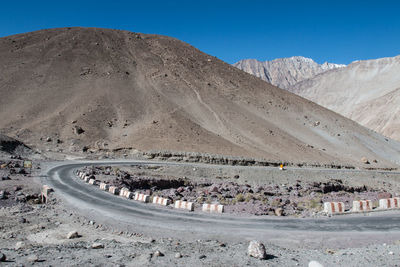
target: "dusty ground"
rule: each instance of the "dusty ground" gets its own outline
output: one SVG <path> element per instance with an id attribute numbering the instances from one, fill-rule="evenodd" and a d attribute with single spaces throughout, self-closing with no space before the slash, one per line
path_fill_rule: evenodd
<path id="1" fill-rule="evenodd" d="M 80 265 L 109 266 L 169 266 L 173 265 L 184 266 L 277 266 L 307 266 L 309 261 L 316 260 L 327 266 L 378 266 L 396 266 L 400 259 L 400 240 L 354 247 L 350 241 L 349 246 L 329 248 L 329 241 L 324 248 L 314 249 L 300 245 L 287 247 L 274 240 L 262 240 L 269 255 L 266 260 L 259 260 L 246 255 L 248 242 L 226 242 L 219 240 L 202 240 L 176 237 L 168 238 L 158 235 L 142 235 L 140 229 L 136 232 L 122 232 L 117 224 L 101 225 L 78 210 L 74 210 L 53 195 L 48 204 L 40 204 L 35 197 L 29 200 L 19 200 L 17 195 L 34 196 L 40 192 L 41 186 L 39 176 L 41 162 L 35 161 L 32 175 L 14 173 L 11 169 L 19 170 L 15 165 L 22 160 L 3 158 L 2 162 L 8 162 L 8 167 L 1 169 L 1 174 L 10 178 L 0 181 L 1 189 L 8 191 L 7 198 L 0 200 L 0 252 L 6 255 L 8 261 L 0 263 L 5 266 L 31 266 L 76 266 Z M 177 166 L 167 166 L 159 167 L 155 165 L 144 168 L 128 167 L 129 171 L 143 176 L 162 177 L 183 175 L 188 179 L 208 180 L 212 176 L 214 181 L 231 180 L 241 184 L 248 183 L 253 186 L 266 172 L 255 167 L 251 170 L 247 167 L 239 167 L 235 170 L 198 165 L 195 170 Z M 287 172 L 287 177 L 281 171 L 271 175 L 277 181 L 296 179 Z M 66 239 L 67 234 L 75 229 L 81 236 L 74 239 Z M 391 191 L 398 186 L 394 181 L 391 185 L 376 183 Z M 104 248 L 92 249 L 93 243 L 100 243 Z M 332 179 L 331 175 L 325 174 L 321 181 Z M 345 183 L 350 186 L 357 184 L 348 179 Z M 373 177 L 365 182 L 376 182 Z M 156 256 L 159 250 L 164 256 Z M 14 190 L 18 185 L 22 188 Z M 121 171 L 127 171 L 121 167 Z"/>

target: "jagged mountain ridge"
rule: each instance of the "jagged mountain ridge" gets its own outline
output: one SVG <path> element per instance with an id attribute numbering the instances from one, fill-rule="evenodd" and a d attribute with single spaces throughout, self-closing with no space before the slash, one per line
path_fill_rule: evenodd
<path id="1" fill-rule="evenodd" d="M 300 56 L 296 56 L 288 58 L 281 58 L 270 61 L 266 61 L 262 62 L 255 59 L 248 59 L 242 60 L 232 65 L 246 72 L 256 76 L 268 82 L 281 88 L 289 90 L 293 85 L 306 79 L 312 78 L 316 75 L 332 69 L 345 67 L 345 65 L 339 64 L 335 64 L 326 62 L 322 64 L 319 64 L 312 60 L 312 59 Z"/>

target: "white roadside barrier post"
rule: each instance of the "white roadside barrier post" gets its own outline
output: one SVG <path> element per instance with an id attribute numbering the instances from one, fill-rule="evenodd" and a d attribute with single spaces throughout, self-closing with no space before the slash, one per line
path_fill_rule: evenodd
<path id="1" fill-rule="evenodd" d="M 126 188 L 122 188 L 119 193 L 119 196 L 124 197 L 125 197 L 126 193 L 126 192 L 130 191 Z"/>
<path id="2" fill-rule="evenodd" d="M 176 200 L 174 207 L 180 209 L 186 209 L 190 211 L 194 211 L 194 204 L 193 202 L 189 202 L 183 201 L 178 200 L 177 202 Z"/>
<path id="3" fill-rule="evenodd" d="M 100 183 L 100 189 L 106 191 L 110 190 L 109 189 L 109 185 L 105 183 L 101 182 L 103 183 Z"/>
<path id="4" fill-rule="evenodd" d="M 224 211 L 224 206 L 219 204 L 203 204 L 202 207 L 202 211 L 204 212 L 219 213 L 223 213 Z"/>
<path id="5" fill-rule="evenodd" d="M 92 185 L 97 185 L 97 183 L 95 179 L 90 179 L 88 183 Z"/>
<path id="6" fill-rule="evenodd" d="M 372 210 L 372 201 L 370 200 L 362 200 L 360 201 L 353 201 L 353 205 L 352 210 L 353 212 L 370 211 Z"/>
<path id="7" fill-rule="evenodd" d="M 153 199 L 153 204 L 157 204 L 167 206 L 171 204 L 171 200 L 167 198 L 157 197 L 159 196 L 154 196 Z"/>
<path id="8" fill-rule="evenodd" d="M 122 188 L 120 191 L 119 195 L 123 197 L 125 197 L 129 199 L 131 199 L 133 197 L 133 193 L 128 190 L 130 189 L 126 188 Z"/>
<path id="9" fill-rule="evenodd" d="M 115 195 L 118 195 L 119 191 L 119 188 L 115 186 L 110 186 L 109 188 L 109 192 Z"/>
<path id="10" fill-rule="evenodd" d="M 147 203 L 148 202 L 149 202 L 150 197 L 151 196 L 140 193 L 137 193 L 136 191 L 134 198 L 134 200 Z"/>
<path id="11" fill-rule="evenodd" d="M 379 202 L 379 208 L 382 209 L 388 209 L 399 208 L 400 206 L 400 198 L 399 198 L 395 197 L 397 198 L 380 199 Z"/>
<path id="12" fill-rule="evenodd" d="M 41 195 L 41 202 L 43 203 L 47 203 L 48 197 L 49 197 L 49 193 L 53 192 L 54 190 L 50 187 L 48 185 L 44 185 L 42 188 Z"/>
<path id="13" fill-rule="evenodd" d="M 344 203 L 342 202 L 324 202 L 324 212 L 328 214 L 343 213 L 344 211 Z"/>

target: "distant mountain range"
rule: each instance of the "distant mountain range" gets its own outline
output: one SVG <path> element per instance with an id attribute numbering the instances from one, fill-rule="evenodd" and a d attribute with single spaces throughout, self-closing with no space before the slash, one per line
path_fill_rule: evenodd
<path id="1" fill-rule="evenodd" d="M 293 85 L 306 79 L 312 78 L 316 75 L 327 71 L 333 69 L 346 67 L 346 65 L 330 63 L 326 62 L 322 64 L 317 63 L 311 59 L 299 56 L 276 59 L 275 60 L 262 62 L 254 59 L 244 59 L 232 65 L 244 71 L 254 75 L 268 82 L 281 88 L 289 90 Z"/>
<path id="2" fill-rule="evenodd" d="M 355 61 L 347 66 L 328 63 L 320 65 L 309 59 L 301 57 L 287 58 L 264 62 L 253 60 L 243 60 L 233 65 L 277 86 L 288 90 L 330 109 L 386 136 L 400 141 L 400 56 L 396 57 L 362 61 Z"/>

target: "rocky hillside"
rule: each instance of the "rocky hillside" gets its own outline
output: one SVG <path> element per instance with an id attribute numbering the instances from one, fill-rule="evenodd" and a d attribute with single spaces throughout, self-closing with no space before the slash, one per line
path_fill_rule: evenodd
<path id="1" fill-rule="evenodd" d="M 244 59 L 232 65 L 246 72 L 256 76 L 272 84 L 284 89 L 290 90 L 293 85 L 306 79 L 312 78 L 316 75 L 332 69 L 341 68 L 345 67 L 345 65 L 330 63 L 326 62 L 322 64 L 317 63 L 311 59 L 299 56 L 276 59 L 275 60 L 262 62 L 254 59 Z"/>
<path id="2" fill-rule="evenodd" d="M 306 98 L 343 115 L 365 126 L 393 139 L 400 140 L 400 76 L 398 75 L 400 71 L 400 56 L 396 57 L 354 62 L 347 67 L 320 74 L 314 77 L 294 85 L 291 90 L 296 93 Z"/>
<path id="3" fill-rule="evenodd" d="M 8 154 L 21 153 L 27 153 L 31 152 L 30 148 L 21 142 L 13 138 L 0 134 L 0 153 L 3 152 L 10 153 Z"/>
<path id="4" fill-rule="evenodd" d="M 17 137 L 28 145 L 44 149 L 56 149 L 63 152 L 88 150 L 130 148 L 144 151 L 153 150 L 191 151 L 205 153 L 261 158 L 278 161 L 349 164 L 359 165 L 362 157 L 368 158 L 372 167 L 392 166 L 394 162 L 400 162 L 400 145 L 364 128 L 356 123 L 292 93 L 278 88 L 198 50 L 190 45 L 169 37 L 95 28 L 63 28 L 46 30 L 0 38 L 0 118 L 0 130 L 10 136 Z"/>

